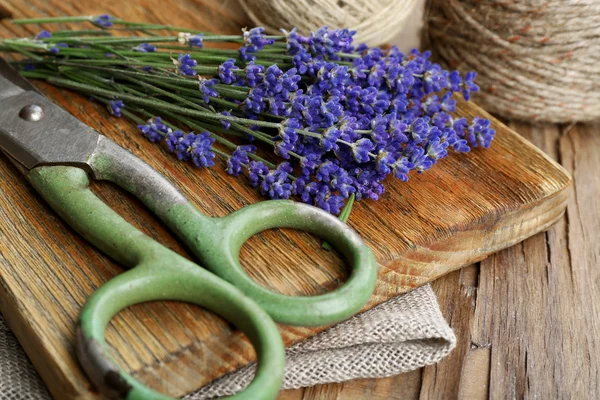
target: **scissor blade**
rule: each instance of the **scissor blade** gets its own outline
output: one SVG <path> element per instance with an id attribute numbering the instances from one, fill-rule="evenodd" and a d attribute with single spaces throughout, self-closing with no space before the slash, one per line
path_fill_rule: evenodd
<path id="1" fill-rule="evenodd" d="M 97 146 L 99 134 L 44 97 L 39 92 L 4 61 L 0 58 L 0 149 L 7 153 L 16 162 L 27 170 L 42 165 L 75 165 L 87 168 L 88 161 Z M 28 110 L 38 110 L 30 113 Z"/>
<path id="2" fill-rule="evenodd" d="M 12 97 L 26 91 L 30 91 L 37 92 L 37 89 L 26 80 L 4 60 L 0 58 L 0 101 L 7 98 Z"/>

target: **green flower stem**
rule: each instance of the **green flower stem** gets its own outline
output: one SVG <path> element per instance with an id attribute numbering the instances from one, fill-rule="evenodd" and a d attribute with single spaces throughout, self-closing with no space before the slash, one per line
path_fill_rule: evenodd
<path id="1" fill-rule="evenodd" d="M 187 105 L 193 108 L 198 109 L 202 111 L 206 111 L 205 108 L 193 102 L 179 96 L 172 92 L 167 91 L 149 83 L 129 77 L 121 76 L 123 78 L 137 85 L 150 90 L 156 93 L 161 94 L 172 99 Z"/>
<path id="2" fill-rule="evenodd" d="M 95 37 L 70 37 L 74 40 L 83 40 L 91 42 L 95 42 L 105 44 L 125 44 L 148 43 L 160 43 L 179 42 L 179 36 L 147 36 L 143 37 L 127 36 L 97 36 Z M 214 35 L 212 36 L 203 36 L 203 42 L 225 42 L 242 40 L 242 37 L 238 35 Z M 61 41 L 61 38 L 50 37 L 50 38 L 44 40 L 49 43 Z"/>
<path id="3" fill-rule="evenodd" d="M 68 37 L 77 36 L 90 35 L 107 36 L 111 36 L 110 32 L 102 30 L 60 30 L 52 32 L 52 36 L 57 37 L 55 36 Z"/>
<path id="4" fill-rule="evenodd" d="M 363 57 L 359 54 L 356 54 L 340 52 L 337 52 L 336 55 L 342 58 L 344 58 L 357 59 Z"/>
<path id="5" fill-rule="evenodd" d="M 99 86 L 105 89 L 110 89 L 110 81 L 91 73 L 87 72 L 71 69 L 69 70 L 65 70 L 59 71 L 64 75 L 74 80 L 82 83 L 91 85 L 96 86 L 101 85 Z"/>
<path id="6" fill-rule="evenodd" d="M 194 51 L 205 53 L 211 53 L 225 55 L 229 55 L 233 58 L 239 55 L 239 49 L 225 49 L 209 47 L 198 48 L 194 47 Z M 263 55 L 269 57 L 285 56 L 285 53 L 282 53 L 281 49 L 271 49 L 265 48 L 252 54 L 258 57 Z M 180 50 L 186 47 L 178 46 L 174 46 L 157 44 L 155 47 L 158 49 L 171 50 Z M 293 56 L 286 56 L 293 60 Z"/>
<path id="7" fill-rule="evenodd" d="M 137 124 L 140 125 L 147 123 L 145 121 L 134 114 L 130 112 L 125 108 L 122 108 L 121 111 L 122 114 L 129 118 Z"/>
<path id="8" fill-rule="evenodd" d="M 50 73 L 46 72 L 36 71 L 20 71 L 20 75 L 26 78 L 41 79 L 46 79 L 50 77 Z"/>
<path id="9" fill-rule="evenodd" d="M 76 22 L 91 22 L 96 16 L 71 16 L 69 17 L 55 17 L 39 18 L 21 19 L 17 19 L 11 20 L 15 24 L 34 24 L 53 23 Z"/>
<path id="10" fill-rule="evenodd" d="M 111 76 L 116 73 L 131 76 L 136 76 L 140 78 L 150 78 L 154 82 L 158 80 L 170 81 L 171 82 L 177 82 L 178 84 L 193 87 L 198 87 L 198 82 L 193 79 L 185 78 L 179 75 L 172 73 L 168 76 L 153 74 L 146 72 L 139 72 L 135 70 L 129 70 L 121 69 L 90 65 L 83 65 L 76 62 L 60 62 L 60 66 L 71 66 L 80 69 L 85 69 L 110 73 Z"/>
<path id="11" fill-rule="evenodd" d="M 175 66 L 174 64 L 149 62 L 146 62 L 133 59 L 126 60 L 108 59 L 81 59 L 76 62 L 82 66 L 93 65 L 113 65 L 136 66 L 143 66 L 173 70 Z M 198 74 L 205 75 L 217 75 L 218 71 L 218 67 L 204 66 L 198 66 L 193 68 Z M 53 60 L 47 63 L 49 64 L 62 65 L 68 65 L 68 64 L 58 61 Z M 242 70 L 237 70 L 242 74 L 245 72 Z"/>
<path id="12" fill-rule="evenodd" d="M 198 130 L 205 130 L 211 132 L 223 132 L 225 127 L 216 125 L 212 123 L 206 121 L 202 121 L 202 123 L 197 123 L 171 113 L 169 113 L 164 115 L 169 115 L 176 119 L 178 119 L 182 122 L 191 127 Z M 228 129 L 230 130 L 226 130 L 226 135 L 235 137 L 240 138 L 245 138 L 246 135 L 233 129 Z M 233 144 L 236 148 L 238 145 L 223 138 L 219 136 L 217 141 L 226 141 Z M 189 125 L 188 122 L 192 124 L 194 125 Z"/>
<path id="13" fill-rule="evenodd" d="M 178 36 L 155 36 L 143 37 L 127 36 L 123 37 L 105 36 L 100 37 L 72 37 L 69 39 L 75 42 L 98 43 L 107 45 L 114 44 L 129 44 L 152 43 L 157 43 L 178 42 Z M 44 42 L 49 43 L 61 42 L 65 39 L 61 37 L 57 38 L 51 37 L 47 39 L 44 39 Z"/>
<path id="14" fill-rule="evenodd" d="M 9 44 L 8 48 L 13 51 L 21 54 L 34 60 L 38 61 L 43 60 L 43 57 L 28 51 L 22 48 L 11 46 Z"/>
<path id="15" fill-rule="evenodd" d="M 195 117 L 206 118 L 212 120 L 224 120 L 250 126 L 255 125 L 270 128 L 279 128 L 281 124 L 271 122 L 241 118 L 232 116 L 228 116 L 212 112 L 203 112 L 195 110 L 190 110 L 184 107 L 176 106 L 165 101 L 153 99 L 149 99 L 124 93 L 120 93 L 95 87 L 91 85 L 83 84 L 52 76 L 47 79 L 48 82 L 59 86 L 73 89 L 83 91 L 87 93 L 105 96 L 112 98 L 119 98 L 133 103 L 174 112 Z"/>
<path id="16" fill-rule="evenodd" d="M 296 129 L 296 132 L 305 136 L 313 137 L 314 138 L 321 139 L 322 137 L 322 135 L 312 132 L 302 129 Z"/>
<path id="17" fill-rule="evenodd" d="M 30 40 L 16 39 L 5 39 L 0 41 L 0 45 L 1 44 L 8 46 L 12 48 L 22 48 L 48 50 L 49 48 L 47 44 L 39 43 L 34 42 Z"/>
<path id="18" fill-rule="evenodd" d="M 253 130 L 247 127 L 242 125 L 235 122 L 231 122 L 231 126 L 239 130 L 260 140 L 272 146 L 275 144 L 275 143 L 269 135 L 265 133 L 258 130 Z"/>
<path id="19" fill-rule="evenodd" d="M 349 196 L 348 200 L 345 205 L 338 217 L 339 220 L 345 223 L 346 223 L 349 218 L 355 199 L 355 194 L 353 193 Z M 324 241 L 321 246 L 324 250 L 330 251 L 333 249 L 331 245 L 328 242 Z"/>
<path id="20" fill-rule="evenodd" d="M 216 90 L 227 89 L 233 91 L 237 91 L 245 93 L 249 93 L 251 89 L 250 87 L 240 86 L 236 86 L 221 84 L 216 84 L 213 86 Z"/>
<path id="21" fill-rule="evenodd" d="M 158 85 L 167 88 L 169 88 L 182 93 L 186 93 L 203 101 L 202 94 L 198 88 L 198 83 L 193 85 L 197 88 L 194 90 L 180 87 L 180 86 L 159 80 L 155 80 L 151 77 L 145 76 L 147 77 L 137 77 L 137 80 L 148 82 L 152 82 L 154 85 Z M 238 99 L 243 100 L 247 97 L 244 93 L 226 88 L 224 89 L 218 89 L 219 94 L 229 97 Z M 227 102 L 227 107 L 237 108 L 239 105 L 235 103 Z M 127 79 L 135 83 L 137 82 L 131 78 Z"/>

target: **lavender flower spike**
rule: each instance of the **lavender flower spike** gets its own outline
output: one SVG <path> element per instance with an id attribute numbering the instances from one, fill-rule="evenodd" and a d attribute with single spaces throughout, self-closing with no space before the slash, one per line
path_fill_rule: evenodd
<path id="1" fill-rule="evenodd" d="M 188 45 L 188 43 L 190 47 L 195 47 L 202 48 L 203 46 L 203 35 L 201 34 L 196 34 L 192 35 L 191 33 L 183 32 L 179 32 L 178 35 L 178 42 L 183 45 Z"/>
<path id="2" fill-rule="evenodd" d="M 177 60 L 173 60 L 174 65 L 176 65 L 179 73 L 183 75 L 190 76 L 194 76 L 198 73 L 193 68 L 197 66 L 197 61 L 191 58 L 190 54 L 180 54 Z"/>
<path id="3" fill-rule="evenodd" d="M 121 110 L 124 106 L 124 102 L 121 100 L 110 100 L 108 106 L 109 112 L 113 115 L 117 117 L 122 117 Z"/>
<path id="4" fill-rule="evenodd" d="M 108 28 L 113 26 L 113 22 L 115 18 L 107 14 L 103 14 L 95 17 L 91 20 L 92 23 L 97 26 L 103 28 Z"/>

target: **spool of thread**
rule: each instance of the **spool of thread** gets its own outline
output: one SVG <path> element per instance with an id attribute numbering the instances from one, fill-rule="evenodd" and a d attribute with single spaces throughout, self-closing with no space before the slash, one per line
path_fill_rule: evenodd
<path id="1" fill-rule="evenodd" d="M 419 0 L 238 0 L 255 25 L 264 27 L 267 32 L 278 33 L 280 28 L 289 29 L 296 27 L 299 33 L 306 34 L 323 26 L 327 26 L 333 29 L 340 28 L 349 28 L 357 31 L 355 38 L 358 43 L 366 43 L 372 46 L 384 44 L 394 37 L 402 28 L 406 19 L 411 13 Z"/>
<path id="2" fill-rule="evenodd" d="M 579 121 L 588 121 L 600 118 L 600 2 L 596 0 L 511 0 L 507 1 L 475 0 L 428 0 L 425 11 L 424 47 L 429 47 L 437 60 L 448 67 L 462 71 L 474 70 L 478 72 L 477 82 L 482 91 L 473 99 L 489 111 L 502 116 L 530 121 L 541 121 L 557 123 Z"/>

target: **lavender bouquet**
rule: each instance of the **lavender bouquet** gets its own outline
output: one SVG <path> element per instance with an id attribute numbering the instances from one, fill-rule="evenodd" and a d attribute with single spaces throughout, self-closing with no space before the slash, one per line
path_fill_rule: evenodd
<path id="1" fill-rule="evenodd" d="M 241 35 L 221 35 L 167 26 L 124 21 L 107 15 L 88 17 L 70 17 L 15 20 L 16 24 L 90 22 L 96 29 L 42 31 L 34 37 L 1 40 L 0 50 L 24 55 L 17 63 L 24 77 L 43 79 L 54 85 L 72 89 L 105 104 L 112 115 L 126 117 L 137 123 L 140 133 L 153 143 L 161 143 L 180 160 L 192 162 L 196 167 L 213 167 L 217 156 L 224 160 L 229 175 L 246 175 L 250 183 L 271 199 L 284 199 L 293 196 L 335 214 L 339 213 L 347 200 L 379 199 L 388 175 L 406 182 L 410 171 L 425 172 L 452 150 L 466 153 L 473 147 L 489 147 L 495 133 L 488 120 L 476 117 L 471 121 L 452 117 L 457 104 L 452 95 L 459 92 L 468 101 L 471 92 L 478 91 L 473 71 L 462 77 L 457 71 L 449 72 L 429 60 L 429 52 L 412 51 L 406 55 L 394 47 L 386 50 L 353 44 L 354 31 L 324 27 L 304 37 L 294 29 L 279 36 L 264 35 L 263 28 L 243 29 Z"/>

